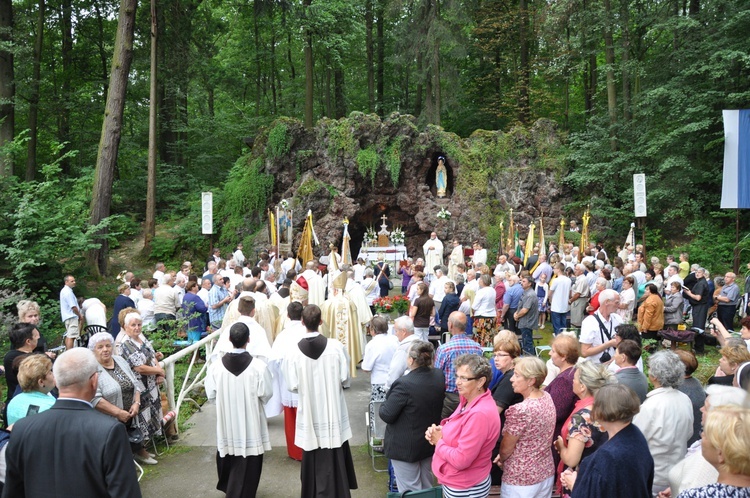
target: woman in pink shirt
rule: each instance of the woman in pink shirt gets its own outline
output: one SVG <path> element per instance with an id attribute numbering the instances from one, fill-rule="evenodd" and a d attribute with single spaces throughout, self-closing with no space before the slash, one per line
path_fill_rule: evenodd
<path id="1" fill-rule="evenodd" d="M 508 408 L 500 451 L 494 462 L 503 467 L 503 473 L 501 495 L 505 497 L 551 497 L 555 472 L 552 453 L 552 439 L 556 421 L 555 406 L 550 394 L 540 389 L 547 373 L 545 363 L 537 357 L 521 357 L 516 363 L 511 383 L 515 392 L 523 395 L 524 401 Z"/>
<path id="2" fill-rule="evenodd" d="M 490 486 L 491 454 L 500 433 L 500 419 L 496 405 L 487 388 L 492 376 L 488 359 L 474 354 L 466 354 L 456 358 L 456 383 L 460 398 L 459 406 L 449 418 L 443 420 L 439 426 L 433 425 L 426 430 L 425 438 L 436 447 L 432 462 L 432 470 L 439 483 L 443 485 L 443 495 L 449 498 L 457 494 L 484 497 L 489 494 Z"/>

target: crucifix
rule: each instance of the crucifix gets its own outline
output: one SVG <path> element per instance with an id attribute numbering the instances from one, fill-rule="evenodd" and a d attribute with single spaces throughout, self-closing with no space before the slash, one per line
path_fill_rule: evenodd
<path id="1" fill-rule="evenodd" d="M 387 229 L 386 221 L 387 217 L 383 214 L 381 218 L 383 222 L 381 226 L 381 229 L 378 234 L 378 246 L 382 247 L 386 247 L 390 245 L 389 238 L 390 233 Z"/>

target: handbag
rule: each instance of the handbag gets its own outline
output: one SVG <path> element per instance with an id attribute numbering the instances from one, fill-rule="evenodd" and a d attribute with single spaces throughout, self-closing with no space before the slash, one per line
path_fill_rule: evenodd
<path id="1" fill-rule="evenodd" d="M 671 329 L 666 329 L 659 332 L 659 335 L 663 338 L 670 341 L 677 342 L 689 343 L 694 341 L 695 337 L 695 331 L 691 330 L 676 330 L 669 328 Z"/>
<path id="2" fill-rule="evenodd" d="M 443 498 L 442 485 L 434 487 L 417 491 L 406 491 L 402 493 L 397 491 L 395 492 L 387 492 L 387 498 L 417 497 L 426 498 Z"/>
<path id="3" fill-rule="evenodd" d="M 142 432 L 131 420 L 126 426 L 127 435 L 129 440 L 131 444 L 141 444 L 145 440 L 144 436 Z"/>

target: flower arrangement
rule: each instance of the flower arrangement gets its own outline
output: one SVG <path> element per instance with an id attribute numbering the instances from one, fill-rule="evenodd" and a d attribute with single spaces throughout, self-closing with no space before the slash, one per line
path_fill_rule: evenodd
<path id="1" fill-rule="evenodd" d="M 391 296 L 381 297 L 374 300 L 373 305 L 378 314 L 386 314 L 391 312 L 395 312 L 400 316 L 406 314 L 411 304 L 407 296 L 401 295 Z"/>
<path id="2" fill-rule="evenodd" d="M 375 231 L 372 227 L 369 227 L 366 231 L 363 237 L 363 242 L 367 245 L 368 245 L 377 241 L 377 235 Z"/>
<path id="3" fill-rule="evenodd" d="M 442 220 L 449 220 L 451 216 L 451 215 L 450 211 L 449 211 L 444 208 L 440 208 L 442 209 L 438 212 L 437 217 Z"/>
<path id="4" fill-rule="evenodd" d="M 391 244 L 395 246 L 403 245 L 405 239 L 405 235 L 403 231 L 399 226 L 391 232 L 390 237 Z"/>
<path id="5" fill-rule="evenodd" d="M 289 201 L 286 199 L 282 199 L 279 204 L 279 207 L 284 210 L 287 210 L 289 207 Z"/>

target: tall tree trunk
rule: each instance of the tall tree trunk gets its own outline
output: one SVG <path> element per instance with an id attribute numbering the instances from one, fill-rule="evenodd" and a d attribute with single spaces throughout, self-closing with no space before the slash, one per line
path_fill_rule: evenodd
<path id="1" fill-rule="evenodd" d="M 324 88 L 325 92 L 324 96 L 325 106 L 325 113 L 326 117 L 330 117 L 334 116 L 332 95 L 331 78 L 330 56 L 327 55 L 325 61 L 325 83 Z"/>
<path id="2" fill-rule="evenodd" d="M 269 22 L 271 25 L 270 59 L 270 74 L 272 98 L 272 105 L 271 114 L 276 115 L 277 111 L 277 87 L 276 83 L 277 79 L 276 64 L 276 55 L 275 51 L 276 45 L 276 37 L 275 24 L 273 21 L 273 12 L 271 9 L 269 17 L 270 17 Z"/>
<path id="3" fill-rule="evenodd" d="M 433 93 L 434 99 L 433 118 L 432 122 L 440 127 L 441 123 L 441 92 L 440 69 L 440 39 L 435 39 L 435 46 L 433 56 Z"/>
<path id="4" fill-rule="evenodd" d="M 0 51 L 0 147 L 8 144 L 14 140 L 14 104 L 15 98 L 14 59 L 12 50 L 13 10 L 12 0 L 0 0 L 0 43 L 2 47 Z M 12 176 L 14 172 L 13 157 L 3 154 L 0 158 L 0 176 Z"/>
<path id="5" fill-rule="evenodd" d="M 416 70 L 417 74 L 417 82 L 415 99 L 414 108 L 414 115 L 418 117 L 420 116 L 423 110 L 423 82 L 424 80 L 422 72 L 423 72 L 423 54 L 421 50 L 419 50 L 417 56 L 417 66 Z"/>
<path id="6" fill-rule="evenodd" d="M 91 207 L 90 224 L 95 226 L 110 215 L 112 188 L 122 128 L 122 123 L 129 72 L 133 56 L 133 41 L 137 0 L 122 0 L 121 2 L 111 68 L 109 91 L 107 97 L 97 158 Z M 98 249 L 91 249 L 88 254 L 89 265 L 95 275 L 106 275 L 108 268 L 108 241 L 103 238 L 97 240 L 102 246 Z M 106 228 L 100 234 L 106 234 Z"/>
<path id="7" fill-rule="evenodd" d="M 305 76 L 306 80 L 305 85 L 305 119 L 304 121 L 305 127 L 309 129 L 313 127 L 314 83 L 314 66 L 312 46 L 312 34 L 310 29 L 306 26 L 304 34 L 305 46 L 304 44 L 305 67 Z M 309 9 L 312 0 L 303 0 L 304 14 L 309 16 Z"/>
<path id="8" fill-rule="evenodd" d="M 157 90 L 157 59 L 158 33 L 156 0 L 151 0 L 150 9 L 151 13 L 150 34 L 151 38 L 150 57 L 150 90 L 149 123 L 148 166 L 145 228 L 144 233 L 144 252 L 150 251 L 152 241 L 155 236 L 156 184 L 157 156 L 157 137 L 158 133 L 157 118 L 158 95 Z M 212 115 L 213 104 L 209 98 L 209 108 Z"/>
<path id="9" fill-rule="evenodd" d="M 690 16 L 693 17 L 697 16 L 700 10 L 700 0 L 690 0 L 689 5 L 689 11 L 688 11 Z"/>
<path id="10" fill-rule="evenodd" d="M 70 98 L 71 92 L 71 83 L 73 67 L 72 58 L 73 45 L 72 28 L 72 0 L 62 0 L 60 20 L 61 32 L 61 45 L 62 77 L 60 105 L 58 110 L 59 114 L 59 141 L 65 144 L 62 153 L 64 154 L 71 150 Z M 63 174 L 70 174 L 71 170 L 71 162 L 70 158 L 66 157 L 61 161 L 61 169 Z"/>
<path id="11" fill-rule="evenodd" d="M 334 71 L 334 88 L 335 110 L 335 117 L 338 119 L 346 116 L 346 108 L 344 84 L 344 75 L 343 68 L 339 64 Z"/>
<path id="12" fill-rule="evenodd" d="M 629 14 L 629 4 L 627 0 L 621 0 L 620 5 L 620 19 L 622 27 L 621 41 L 622 47 L 621 63 L 622 71 L 622 96 L 623 120 L 626 122 L 631 119 L 631 89 L 629 61 L 630 51 L 630 37 Z"/>
<path id="13" fill-rule="evenodd" d="M 570 56 L 571 52 L 570 35 L 570 28 L 569 25 L 566 29 L 566 48 L 567 54 L 565 60 L 565 68 L 564 73 L 565 77 L 564 100 L 564 125 L 566 129 L 570 129 L 570 76 L 571 78 L 570 69 Z"/>
<path id="14" fill-rule="evenodd" d="M 386 0 L 377 0 L 377 9 L 376 13 L 377 21 L 377 104 L 377 113 L 382 116 L 385 112 L 384 93 L 384 80 L 385 40 L 384 36 L 385 14 L 385 4 Z"/>
<path id="15" fill-rule="evenodd" d="M 518 84 L 519 91 L 518 114 L 519 121 L 524 124 L 528 123 L 530 116 L 530 107 L 529 84 L 530 72 L 529 63 L 529 20 L 527 2 L 526 0 L 519 0 L 519 35 L 520 57 L 519 77 Z"/>
<path id="16" fill-rule="evenodd" d="M 607 93 L 608 111 L 610 126 L 610 141 L 612 150 L 616 150 L 617 146 L 614 127 L 617 120 L 616 86 L 615 75 L 615 57 L 614 44 L 612 32 L 612 16 L 610 0 L 604 0 L 605 14 L 605 22 L 604 35 L 605 47 L 606 77 Z"/>
<path id="17" fill-rule="evenodd" d="M 254 3 L 255 9 L 254 8 L 253 24 L 255 51 L 255 59 L 256 73 L 255 77 L 256 83 L 256 116 L 261 116 L 261 80 L 262 76 L 261 71 L 261 45 L 259 25 L 260 7 L 261 3 L 256 0 Z"/>
<path id="18" fill-rule="evenodd" d="M 30 97 L 29 102 L 29 141 L 27 145 L 26 181 L 31 181 L 35 178 L 37 167 L 38 120 L 38 110 L 40 97 L 39 92 L 40 73 L 43 45 L 44 26 L 46 5 L 44 0 L 39 0 L 38 6 L 37 29 L 36 38 L 34 47 L 32 76 Z"/>
<path id="19" fill-rule="evenodd" d="M 108 82 L 108 74 L 107 55 L 105 45 L 106 44 L 104 30 L 104 21 L 98 2 L 94 2 L 93 5 L 97 21 L 98 35 L 97 44 L 100 68 L 101 72 L 100 75 L 103 87 L 103 91 L 102 95 L 104 95 L 106 100 L 109 91 Z"/>
<path id="20" fill-rule="evenodd" d="M 365 5 L 365 19 L 366 41 L 366 56 L 367 74 L 368 96 L 368 112 L 371 113 L 375 111 L 375 86 L 374 63 L 373 28 L 373 0 L 366 0 Z"/>

